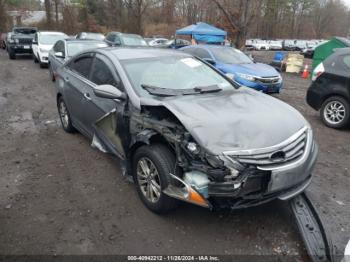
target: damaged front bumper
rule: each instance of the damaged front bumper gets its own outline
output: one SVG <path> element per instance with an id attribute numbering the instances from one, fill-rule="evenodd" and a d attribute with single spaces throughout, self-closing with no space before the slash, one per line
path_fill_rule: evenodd
<path id="1" fill-rule="evenodd" d="M 202 171 L 194 170 L 186 172 L 181 179 L 172 175 L 177 181 L 181 181 L 181 190 L 173 190 L 177 186 L 170 185 L 169 188 L 165 189 L 164 193 L 172 197 L 210 208 L 227 208 L 236 209 L 249 207 L 265 203 L 275 199 L 288 200 L 301 193 L 307 188 L 311 181 L 312 172 L 317 159 L 318 151 L 318 145 L 313 141 L 312 132 L 303 130 L 307 135 L 303 154 L 292 161 L 275 165 L 265 166 L 251 166 L 240 172 L 236 178 L 229 180 L 217 181 L 209 179 L 209 175 Z M 191 199 L 191 191 L 195 191 L 201 197 L 198 201 Z"/>

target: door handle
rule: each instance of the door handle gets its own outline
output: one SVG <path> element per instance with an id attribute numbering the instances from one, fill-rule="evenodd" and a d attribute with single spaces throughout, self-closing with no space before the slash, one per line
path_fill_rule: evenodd
<path id="1" fill-rule="evenodd" d="M 85 100 L 86 99 L 88 100 L 91 101 L 91 98 L 89 93 L 84 93 Z"/>

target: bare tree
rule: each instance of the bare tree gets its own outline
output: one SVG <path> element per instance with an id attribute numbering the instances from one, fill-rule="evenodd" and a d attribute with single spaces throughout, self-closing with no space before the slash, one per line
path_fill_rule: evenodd
<path id="1" fill-rule="evenodd" d="M 253 0 L 213 0 L 213 1 L 221 11 L 231 27 L 232 33 L 234 33 L 236 37 L 235 38 L 235 43 L 238 48 L 240 48 L 244 46 L 246 38 L 253 21 L 261 7 L 262 2 Z"/>
<path id="2" fill-rule="evenodd" d="M 46 17 L 47 23 L 48 28 L 51 29 L 52 27 L 52 18 L 51 5 L 51 1 L 49 0 L 45 0 L 44 4 L 45 4 Z"/>

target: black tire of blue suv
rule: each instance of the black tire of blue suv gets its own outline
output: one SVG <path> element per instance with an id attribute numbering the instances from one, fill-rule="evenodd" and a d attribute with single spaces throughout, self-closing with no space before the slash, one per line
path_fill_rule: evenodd
<path id="1" fill-rule="evenodd" d="M 344 98 L 340 96 L 331 96 L 323 102 L 320 112 L 320 116 L 324 124 L 329 127 L 337 129 L 341 129 L 347 127 L 350 123 L 350 103 Z M 333 104 L 336 104 L 340 106 L 344 112 L 344 116 L 341 121 L 337 122 L 332 122 L 327 115 L 332 110 L 329 106 Z M 336 112 L 333 113 L 336 114 Z"/>

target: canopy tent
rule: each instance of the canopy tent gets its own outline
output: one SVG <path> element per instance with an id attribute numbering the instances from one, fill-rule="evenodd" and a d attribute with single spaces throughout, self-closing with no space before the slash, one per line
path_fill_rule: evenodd
<path id="1" fill-rule="evenodd" d="M 314 71 L 318 64 L 319 64 L 323 61 L 335 51 L 335 49 L 340 48 L 350 47 L 350 40 L 346 38 L 340 37 L 333 37 L 333 38 L 326 42 L 317 46 L 314 51 L 313 60 L 312 66 Z"/>
<path id="2" fill-rule="evenodd" d="M 220 43 L 224 41 L 227 34 L 226 32 L 222 30 L 208 24 L 201 22 L 176 30 L 176 35 L 190 35 L 194 39 L 197 41 L 209 43 Z"/>

